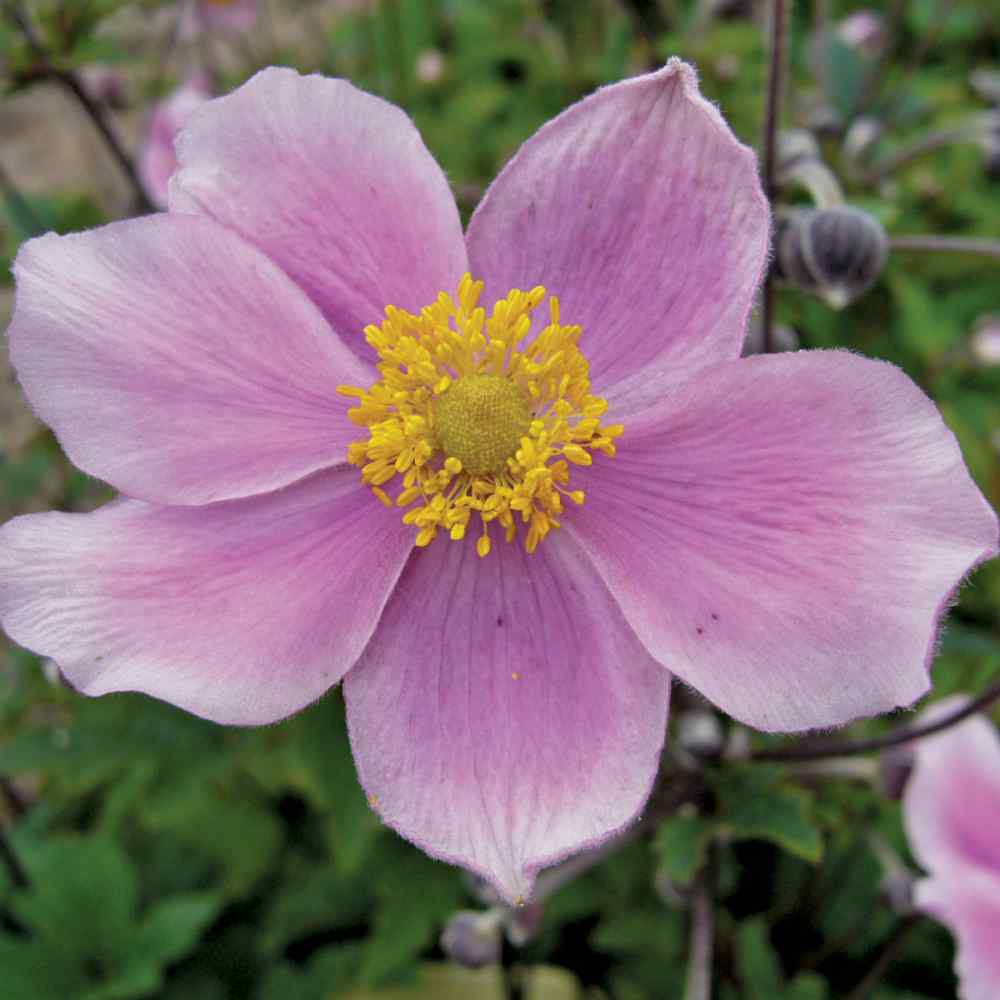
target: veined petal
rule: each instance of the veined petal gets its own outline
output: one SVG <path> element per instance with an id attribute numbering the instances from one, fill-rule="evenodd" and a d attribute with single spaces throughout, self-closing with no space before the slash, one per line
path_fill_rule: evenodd
<path id="1" fill-rule="evenodd" d="M 997 873 L 966 871 L 959 875 L 935 877 L 918 882 L 915 889 L 915 902 L 918 907 L 949 927 L 957 941 L 956 971 L 959 979 L 958 996 L 963 1000 L 995 1000 L 1000 994 L 1000 950 L 997 946 L 997 930 L 1000 925 L 1000 877 Z"/>
<path id="2" fill-rule="evenodd" d="M 922 866 L 932 873 L 946 872 L 962 867 L 992 870 L 1000 881 L 1000 737 L 993 723 L 983 716 L 973 716 L 942 732 L 916 741 L 913 745 L 914 767 L 906 786 L 903 802 L 903 817 L 911 847 Z M 965 697 L 956 697 L 937 703 L 921 715 L 921 722 L 930 722 L 941 713 L 960 707 Z M 999 898 L 996 911 L 1000 914 Z"/>
<path id="3" fill-rule="evenodd" d="M 831 726 L 912 703 L 927 690 L 937 622 L 958 582 L 974 564 L 996 552 L 997 520 L 965 470 L 958 445 L 930 400 L 896 367 L 843 352 L 812 352 L 746 358 L 706 369 L 672 395 L 626 424 L 615 459 L 589 468 L 586 504 L 565 527 L 585 544 L 628 620 L 653 656 L 731 715 L 762 730 L 789 731 Z"/>
<path id="4" fill-rule="evenodd" d="M 489 879 L 509 900 L 529 897 L 536 870 L 588 845 L 595 845 L 633 820 L 649 796 L 665 734 L 670 676 L 643 651 L 596 573 L 570 538 L 551 537 L 531 556 L 519 546 L 501 542 L 482 560 L 470 542 L 439 542 L 412 555 L 371 644 L 344 682 L 349 726 L 360 779 L 382 819 L 431 855 L 465 866 Z"/>
<path id="5" fill-rule="evenodd" d="M 581 344 L 590 361 L 592 382 L 602 395 L 614 396 L 619 405 L 649 388 L 652 372 L 636 385 L 629 378 L 649 367 L 656 373 L 656 394 L 707 363 L 738 357 L 751 304 L 768 252 L 769 211 L 758 181 L 753 153 L 737 141 L 714 106 L 699 96 L 694 69 L 673 59 L 663 70 L 604 88 L 565 111 L 528 140 L 491 186 L 469 225 L 468 240 L 472 271 L 486 281 L 486 300 L 540 284 L 561 299 L 563 322 L 583 325 Z"/>
<path id="6" fill-rule="evenodd" d="M 91 696 L 125 690 L 142 691 L 219 723 L 247 725 L 269 723 L 297 711 L 323 694 L 355 661 L 371 635 L 412 545 L 412 532 L 357 484 L 354 471 L 343 468 L 319 473 L 284 490 L 259 497 L 197 507 L 163 507 L 121 499 L 91 514 L 44 513 L 16 518 L 0 529 L 0 621 L 13 640 L 57 662 L 73 686 Z"/>
<path id="7" fill-rule="evenodd" d="M 380 322 L 387 304 L 418 311 L 444 290 L 453 289 L 468 266 L 458 210 L 446 180 L 409 118 L 399 109 L 340 80 L 300 75 L 289 69 L 269 67 L 232 93 L 212 102 L 193 115 L 176 143 L 181 168 L 171 184 L 170 210 L 209 215 L 240 233 L 278 263 L 308 294 L 351 348 L 370 363 L 372 355 L 362 335 L 365 325 Z"/>
<path id="8" fill-rule="evenodd" d="M 347 446 L 356 434 L 336 385 L 368 378 L 363 365 L 336 337 L 312 303 L 272 262 L 237 236 L 209 219 L 156 215 L 67 236 L 48 235 L 24 244 L 14 265 L 17 284 L 15 310 L 9 333 L 12 359 L 29 403 L 54 430 L 73 463 L 131 496 L 154 502 L 196 504 L 268 491 L 345 460 Z"/>

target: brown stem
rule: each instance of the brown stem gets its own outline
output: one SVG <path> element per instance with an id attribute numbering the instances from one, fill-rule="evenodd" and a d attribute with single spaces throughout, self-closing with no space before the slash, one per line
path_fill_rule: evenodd
<path id="1" fill-rule="evenodd" d="M 102 107 L 90 97 L 77 74 L 54 65 L 47 50 L 36 32 L 22 5 L 16 2 L 7 2 L 5 7 L 37 58 L 41 75 L 57 83 L 70 93 L 93 123 L 125 176 L 134 193 L 135 202 L 140 212 L 152 211 L 153 207 L 144 190 L 130 158 Z"/>
<path id="2" fill-rule="evenodd" d="M 898 923 L 892 934 L 879 953 L 873 965 L 858 984 L 847 996 L 844 1000 L 867 1000 L 903 946 L 908 935 L 921 919 L 920 915 L 915 914 L 905 918 Z"/>
<path id="3" fill-rule="evenodd" d="M 781 109 L 786 51 L 788 16 L 785 0 L 772 0 L 770 33 L 771 39 L 763 136 L 763 184 L 766 195 L 773 209 L 776 191 L 777 128 Z M 761 308 L 762 345 L 763 353 L 771 353 L 774 348 L 773 325 L 773 292 L 770 268 L 764 279 Z"/>
<path id="4" fill-rule="evenodd" d="M 7 869 L 11 882 L 15 888 L 22 890 L 30 888 L 31 882 L 26 870 L 2 828 L 0 828 L 0 860 Z"/>
<path id="5" fill-rule="evenodd" d="M 801 761 L 848 756 L 881 751 L 901 744 L 915 741 L 942 731 L 983 710 L 1000 699 L 1000 681 L 996 681 L 979 696 L 965 705 L 930 723 L 919 726 L 901 725 L 888 734 L 864 740 L 827 742 L 814 745 L 801 745 L 781 748 L 752 751 L 745 758 L 752 761 Z"/>
<path id="6" fill-rule="evenodd" d="M 688 961 L 684 1000 L 711 1000 L 715 925 L 715 903 L 716 865 L 714 844 L 709 844 L 706 861 L 695 883 L 691 909 L 691 931 L 688 952 Z"/>
<path id="7" fill-rule="evenodd" d="M 1000 257 L 1000 241 L 972 238 L 928 235 L 926 236 L 898 236 L 890 238 L 890 246 L 893 251 L 938 252 L 962 253 L 995 257 Z"/>

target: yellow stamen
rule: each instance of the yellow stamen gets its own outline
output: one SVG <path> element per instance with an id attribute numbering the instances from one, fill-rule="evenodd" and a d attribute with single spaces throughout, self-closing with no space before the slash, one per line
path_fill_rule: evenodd
<path id="1" fill-rule="evenodd" d="M 367 390 L 351 386 L 338 387 L 339 392 L 354 399 L 350 420 L 369 431 L 369 439 L 351 444 L 347 459 L 361 469 L 363 479 L 386 506 L 409 507 L 402 519 L 416 529 L 416 546 L 428 546 L 442 529 L 453 540 L 463 540 L 475 515 L 483 527 L 475 545 L 480 558 L 491 553 L 490 525 L 495 521 L 509 543 L 523 524 L 526 548 L 531 553 L 562 520 L 565 496 L 577 507 L 585 502 L 584 490 L 569 490 L 570 469 L 591 466 L 595 452 L 612 458 L 622 425 L 600 425 L 608 402 L 590 394 L 589 365 L 578 346 L 582 328 L 561 323 L 558 299 L 549 297 L 550 322 L 531 338 L 532 314 L 547 294 L 540 285 L 527 292 L 515 289 L 495 304 L 489 315 L 477 304 L 484 285 L 466 273 L 459 286 L 457 300 L 443 292 L 417 315 L 389 305 L 382 324 L 365 328 L 366 339 L 379 356 L 380 381 Z M 393 501 L 382 487 L 398 476 L 403 482 Z"/>

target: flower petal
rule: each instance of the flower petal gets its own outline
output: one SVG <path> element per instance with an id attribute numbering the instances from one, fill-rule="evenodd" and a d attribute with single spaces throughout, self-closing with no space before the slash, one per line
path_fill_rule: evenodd
<path id="1" fill-rule="evenodd" d="M 916 905 L 950 928 L 957 939 L 956 971 L 959 979 L 959 997 L 963 1000 L 996 1000 L 1000 995 L 1000 951 L 997 947 L 997 930 L 1000 925 L 1000 875 L 986 872 L 965 872 L 960 875 L 932 878 L 918 882 L 915 889 Z"/>
<path id="2" fill-rule="evenodd" d="M 963 573 L 996 550 L 997 521 L 963 466 L 960 450 L 931 402 L 898 368 L 843 352 L 813 352 L 747 358 L 706 369 L 663 402 L 625 425 L 615 460 L 598 460 L 587 473 L 587 502 L 565 526 L 583 542 L 641 640 L 659 661 L 733 716 L 760 729 L 786 731 L 830 726 L 911 703 L 926 691 L 938 620 Z"/>
<path id="3" fill-rule="evenodd" d="M 464 866 L 488 878 L 509 901 L 528 897 L 536 870 L 572 852 L 600 842 L 632 821 L 648 797 L 665 735 L 670 676 L 643 651 L 595 572 L 570 538 L 550 537 L 531 557 L 518 545 L 499 544 L 486 559 L 479 559 L 471 542 L 439 541 L 413 554 L 372 642 L 344 682 L 349 724 L 360 780 L 385 821 L 432 855 Z"/>
<path id="4" fill-rule="evenodd" d="M 177 144 L 181 168 L 171 185 L 170 210 L 207 214 L 228 225 L 267 253 L 305 290 L 344 339 L 364 360 L 374 360 L 361 332 L 366 324 L 379 323 L 388 304 L 415 311 L 434 301 L 442 290 L 453 291 L 468 265 L 457 207 L 442 171 L 427 150 L 413 124 L 401 110 L 342 81 L 301 75 L 284 68 L 265 69 L 231 94 L 210 103 L 190 119 Z"/>
<path id="5" fill-rule="evenodd" d="M 567 110 L 529 139 L 492 185 L 469 225 L 468 240 L 472 271 L 486 281 L 487 300 L 541 283 L 561 299 L 563 321 L 584 326 L 581 345 L 590 362 L 592 382 L 600 392 L 653 364 L 663 384 L 680 380 L 706 363 L 738 357 L 754 293 L 767 258 L 769 210 L 759 185 L 753 152 L 739 144 L 714 106 L 699 96 L 694 69 L 674 59 L 658 72 L 606 87 Z"/>
<path id="6" fill-rule="evenodd" d="M 48 235 L 24 244 L 16 259 L 17 295 L 10 336 L 12 358 L 29 401 L 42 418 L 52 426 L 74 464 L 132 496 L 160 503 L 201 503 L 267 491 L 345 460 L 347 446 L 358 434 L 346 415 L 348 401 L 336 394 L 337 383 L 367 381 L 367 371 L 331 331 L 311 302 L 261 253 L 212 220 L 158 215 L 114 224 L 71 236 Z"/>
<path id="7" fill-rule="evenodd" d="M 329 470 L 270 495 L 198 507 L 162 507 L 121 499 L 91 514 L 47 513 L 16 518 L 0 529 L 0 619 L 12 639 L 56 661 L 74 686 L 90 696 L 125 690 L 142 691 L 217 722 L 242 725 L 268 723 L 303 708 L 340 679 L 366 645 L 412 546 L 412 531 L 358 486 L 355 469 Z"/>
<path id="8" fill-rule="evenodd" d="M 965 866 L 992 869 L 1000 880 L 1000 776 L 1000 738 L 994 725 L 984 717 L 973 716 L 946 730 L 913 743 L 914 767 L 906 786 L 903 802 L 904 821 L 913 852 L 924 868 L 935 873 Z M 939 714 L 960 706 L 961 699 L 952 698 L 932 706 L 933 712 L 922 713 L 921 722 L 932 721 Z"/>

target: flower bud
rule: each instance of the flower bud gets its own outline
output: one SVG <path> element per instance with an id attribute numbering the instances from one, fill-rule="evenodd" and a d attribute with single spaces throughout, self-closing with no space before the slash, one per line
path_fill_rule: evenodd
<path id="1" fill-rule="evenodd" d="M 772 349 L 773 353 L 798 350 L 800 346 L 800 337 L 794 328 L 780 324 L 774 324 L 772 331 Z M 758 317 L 758 321 L 751 323 L 744 343 L 742 352 L 743 356 L 764 353 L 763 329 Z"/>
<path id="2" fill-rule="evenodd" d="M 884 17 L 875 10 L 860 10 L 846 17 L 837 25 L 835 33 L 838 40 L 853 50 L 864 59 L 874 60 L 879 58 L 885 51 L 888 41 L 888 31 Z"/>
<path id="3" fill-rule="evenodd" d="M 970 85 L 978 97 L 989 103 L 1000 105 L 1000 70 L 981 68 L 971 72 L 969 79 Z"/>
<path id="4" fill-rule="evenodd" d="M 722 751 L 724 740 L 722 725 L 713 711 L 702 709 L 691 709 L 681 715 L 678 723 L 676 738 L 678 748 L 701 761 L 717 759 Z"/>
<path id="5" fill-rule="evenodd" d="M 880 222 L 869 214 L 852 206 L 840 205 L 822 209 L 797 209 L 778 217 L 775 245 L 774 275 L 776 279 L 814 293 L 834 308 L 842 308 L 859 298 L 876 280 L 884 267 L 888 254 L 888 238 Z"/>
<path id="6" fill-rule="evenodd" d="M 533 902 L 516 908 L 510 909 L 506 915 L 504 924 L 507 938 L 511 945 L 519 948 L 523 947 L 536 936 L 541 926 L 543 917 L 543 908 L 541 903 Z"/>
<path id="7" fill-rule="evenodd" d="M 978 365 L 984 367 L 990 367 L 1000 365 L 1000 314 L 989 314 L 979 318 L 976 322 L 968 342 L 969 352 L 973 361 Z"/>
<path id="8" fill-rule="evenodd" d="M 915 880 L 913 876 L 902 867 L 886 873 L 881 880 L 880 888 L 884 898 L 893 911 L 901 916 L 911 916 L 914 911 L 913 893 Z"/>
<path id="9" fill-rule="evenodd" d="M 822 160 L 819 144 L 814 135 L 806 129 L 784 129 L 779 132 L 777 139 L 777 160 L 779 173 L 791 168 L 801 161 L 813 159 Z"/>
<path id="10" fill-rule="evenodd" d="M 861 163 L 866 160 L 883 134 L 884 126 L 879 119 L 869 116 L 860 116 L 851 123 L 843 140 L 842 149 L 844 156 L 853 163 Z"/>
<path id="11" fill-rule="evenodd" d="M 913 768 L 914 758 L 912 747 L 905 743 L 887 749 L 879 756 L 878 767 L 878 788 L 885 797 L 891 800 L 900 800 Z"/>
<path id="12" fill-rule="evenodd" d="M 442 53 L 436 49 L 424 49 L 418 54 L 415 65 L 415 77 L 421 83 L 430 85 L 440 82 L 444 76 L 445 70 L 445 62 Z"/>
<path id="13" fill-rule="evenodd" d="M 493 909 L 485 911 L 459 911 L 450 918 L 440 938 L 440 947 L 447 956 L 461 965 L 471 968 L 475 968 L 499 962 L 502 949 L 500 928 L 502 917 L 500 910 Z"/>

